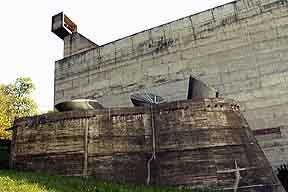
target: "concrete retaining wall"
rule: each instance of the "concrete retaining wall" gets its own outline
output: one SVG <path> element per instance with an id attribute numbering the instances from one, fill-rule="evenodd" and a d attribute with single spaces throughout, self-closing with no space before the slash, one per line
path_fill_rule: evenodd
<path id="1" fill-rule="evenodd" d="M 92 175 L 101 180 L 107 180 L 144 183 L 150 178 L 150 184 L 186 186 L 197 186 L 218 185 L 225 188 L 233 188 L 235 181 L 235 169 L 239 166 L 241 177 L 239 187 L 245 189 L 258 190 L 262 188 L 276 189 L 279 184 L 267 160 L 235 103 L 221 99 L 206 99 L 195 102 L 186 101 L 163 104 L 149 108 L 120 108 L 95 111 L 58 113 L 17 120 L 14 126 L 12 148 L 12 165 L 14 169 L 40 171 L 47 172 L 51 174 L 74 175 Z M 156 159 L 152 160 L 149 169 L 148 162 L 152 155 L 154 150 Z"/>

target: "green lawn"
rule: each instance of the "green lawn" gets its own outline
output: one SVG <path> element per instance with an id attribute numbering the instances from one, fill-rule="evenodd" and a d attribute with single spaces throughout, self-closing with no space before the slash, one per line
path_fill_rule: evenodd
<path id="1" fill-rule="evenodd" d="M 216 190 L 199 189 L 197 190 L 178 190 L 174 188 L 169 188 L 149 187 L 142 185 L 113 184 L 106 182 L 99 182 L 92 178 L 85 179 L 80 177 L 69 177 L 53 176 L 49 176 L 41 174 L 30 173 L 18 172 L 14 171 L 0 170 L 0 192 L 175 192 L 179 191 L 184 192 L 207 192 L 218 191 Z"/>

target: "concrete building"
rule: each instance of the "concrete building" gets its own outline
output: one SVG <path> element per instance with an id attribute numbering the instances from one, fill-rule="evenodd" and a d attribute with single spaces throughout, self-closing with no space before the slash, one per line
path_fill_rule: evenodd
<path id="1" fill-rule="evenodd" d="M 267 157 L 275 168 L 288 159 L 288 83 L 288 0 L 239 0 L 150 29 L 132 35 L 104 45 L 98 45 L 89 40 L 75 30 L 75 25 L 65 19 L 70 32 L 55 32 L 62 25 L 54 21 L 52 28 L 56 34 L 64 40 L 64 58 L 55 63 L 55 104 L 73 99 L 86 98 L 95 98 L 105 107 L 127 107 L 133 105 L 129 100 L 129 94 L 137 92 L 152 92 L 163 97 L 168 101 L 173 101 L 187 98 L 187 87 L 190 74 L 216 89 L 222 97 L 233 99 L 240 102 L 244 115 L 255 134 Z M 65 20 L 63 13 L 61 21 Z"/>

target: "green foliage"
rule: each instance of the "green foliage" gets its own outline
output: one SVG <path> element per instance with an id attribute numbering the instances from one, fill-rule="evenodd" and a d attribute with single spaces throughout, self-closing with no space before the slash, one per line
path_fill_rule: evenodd
<path id="1" fill-rule="evenodd" d="M 10 127 L 12 123 L 12 119 L 14 115 L 13 116 L 14 111 L 13 108 L 13 104 L 10 98 L 5 95 L 3 91 L 3 86 L 0 85 L 0 139 L 6 139 L 10 137 L 10 136 L 9 132 L 5 131 L 5 129 Z"/>
<path id="2" fill-rule="evenodd" d="M 101 182 L 97 181 L 93 178 L 70 177 L 52 176 L 48 176 L 32 173 L 24 173 L 12 171 L 0 171 L 0 192 L 12 192 L 16 191 L 35 192 L 221 192 L 216 189 L 197 189 L 191 190 L 185 189 L 167 188 L 154 187 L 150 186 L 138 185 L 118 184 L 106 182 Z"/>
<path id="3" fill-rule="evenodd" d="M 18 118 L 27 116 L 31 116 L 37 114 L 37 106 L 35 102 L 31 98 L 31 94 L 33 91 L 35 89 L 31 79 L 26 77 L 21 77 L 16 79 L 16 81 L 12 84 L 5 85 L 0 83 L 0 139 L 9 139 L 11 136 L 10 132 L 4 130 L 11 127 L 15 118 Z"/>

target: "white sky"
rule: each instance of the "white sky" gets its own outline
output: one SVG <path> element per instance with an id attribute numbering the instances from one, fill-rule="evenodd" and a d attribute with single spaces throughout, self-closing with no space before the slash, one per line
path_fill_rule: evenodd
<path id="1" fill-rule="evenodd" d="M 78 25 L 78 31 L 83 35 L 100 45 L 171 21 L 232 1 L 232 0 L 154 0 L 123 0 L 119 1 L 115 0 L 80 0 L 7 0 L 0 3 L 0 54 L 1 58 L 0 83 L 11 83 L 18 77 L 23 76 L 27 76 L 31 77 L 36 86 L 36 90 L 33 96 L 38 104 L 40 111 L 45 112 L 53 108 L 54 76 L 54 62 L 62 58 L 63 50 L 63 41 L 51 32 L 51 17 L 56 14 L 62 11 Z"/>

